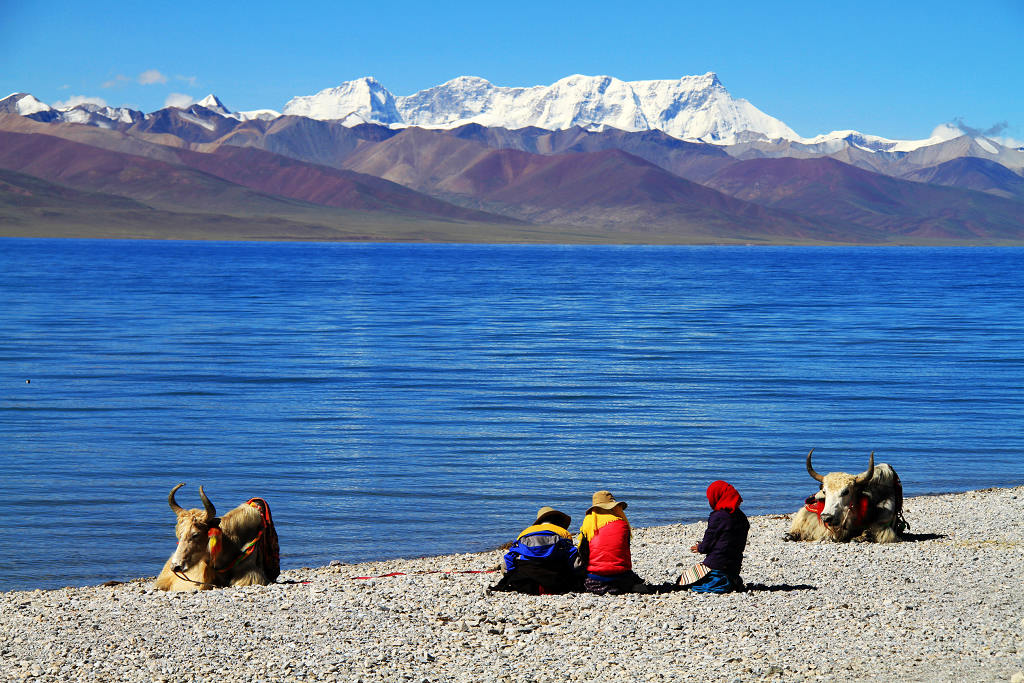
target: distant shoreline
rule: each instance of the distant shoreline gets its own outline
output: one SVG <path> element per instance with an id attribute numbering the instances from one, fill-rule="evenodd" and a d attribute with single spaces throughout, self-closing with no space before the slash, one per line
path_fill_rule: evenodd
<path id="1" fill-rule="evenodd" d="M 1024 248 L 1024 240 L 995 242 L 927 241 L 870 243 L 848 243 L 816 241 L 792 242 L 755 242 L 719 240 L 710 241 L 688 240 L 626 240 L 596 237 L 587 240 L 561 241 L 556 237 L 515 240 L 487 239 L 476 240 L 458 239 L 376 238 L 356 239 L 349 237 L 330 239 L 310 237 L 260 236 L 244 237 L 215 234 L 207 235 L 185 234 L 178 236 L 140 234 L 76 233 L 67 234 L 61 231 L 38 235 L 20 234 L 0 226 L 0 239 L 165 242 L 204 242 L 290 244 L 300 243 L 321 244 L 386 245 L 390 244 L 415 245 L 535 246 L 680 247 L 735 247 L 876 248 L 880 247 L 901 248 Z"/>

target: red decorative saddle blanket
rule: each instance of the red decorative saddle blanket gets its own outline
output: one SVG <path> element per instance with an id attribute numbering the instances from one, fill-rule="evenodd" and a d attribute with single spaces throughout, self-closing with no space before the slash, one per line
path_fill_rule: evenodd
<path id="1" fill-rule="evenodd" d="M 252 498 L 246 503 L 258 510 L 263 521 L 263 529 L 254 541 L 259 544 L 263 561 L 264 571 L 268 579 L 273 582 L 280 576 L 280 557 L 278 536 L 272 518 L 269 504 L 261 498 Z"/>

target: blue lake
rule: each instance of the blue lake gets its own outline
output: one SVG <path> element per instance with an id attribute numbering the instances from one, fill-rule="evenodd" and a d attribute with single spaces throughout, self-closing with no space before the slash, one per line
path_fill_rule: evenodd
<path id="1" fill-rule="evenodd" d="M 515 537 L 542 504 L 560 507 L 580 522 L 594 490 L 606 488 L 628 503 L 632 524 L 645 526 L 706 518 L 706 484 L 723 477 L 741 490 L 748 514 L 792 512 L 816 486 L 803 467 L 812 446 L 817 470 L 862 471 L 870 451 L 896 468 L 909 495 L 1024 483 L 1024 250 L 1011 248 L 595 247 L 6 240 L 0 250 L 0 589 L 55 587 L 155 575 L 175 544 L 166 494 L 176 482 L 188 482 L 177 500 L 196 508 L 200 483 L 222 512 L 256 495 L 269 500 L 281 539 L 283 568 L 486 549 Z"/>

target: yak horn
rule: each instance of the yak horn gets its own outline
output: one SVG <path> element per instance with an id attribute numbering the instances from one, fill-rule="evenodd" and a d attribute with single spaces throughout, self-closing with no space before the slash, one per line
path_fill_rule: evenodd
<path id="1" fill-rule="evenodd" d="M 874 454 L 872 450 L 869 459 L 869 467 L 865 472 L 857 476 L 855 480 L 855 484 L 862 485 L 868 482 L 872 478 L 874 467 L 874 462 L 873 460 Z"/>
<path id="2" fill-rule="evenodd" d="M 809 474 L 813 478 L 819 482 L 823 482 L 824 477 L 815 471 L 812 466 L 812 461 L 813 447 L 809 452 L 806 459 L 806 467 Z"/>
<path id="3" fill-rule="evenodd" d="M 216 511 L 214 506 L 205 493 L 201 485 L 199 488 L 199 494 L 204 506 L 206 513 L 206 522 L 209 523 L 216 517 Z"/>
<path id="4" fill-rule="evenodd" d="M 185 510 L 175 501 L 175 493 L 186 484 L 183 482 L 172 488 L 168 497 L 168 503 L 173 512 L 177 515 L 181 515 Z"/>

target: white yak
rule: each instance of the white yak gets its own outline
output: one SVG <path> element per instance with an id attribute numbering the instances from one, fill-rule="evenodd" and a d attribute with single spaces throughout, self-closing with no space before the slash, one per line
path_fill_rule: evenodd
<path id="1" fill-rule="evenodd" d="M 806 505 L 794 515 L 786 539 L 812 541 L 831 540 L 841 542 L 852 540 L 891 543 L 899 540 L 899 533 L 906 525 L 902 518 L 902 487 L 899 477 L 891 466 L 884 463 L 874 464 L 874 452 L 870 454 L 868 470 L 858 475 L 836 472 L 821 476 L 812 467 L 813 448 L 806 457 L 807 472 L 821 484 L 820 492 L 806 500 Z"/>

